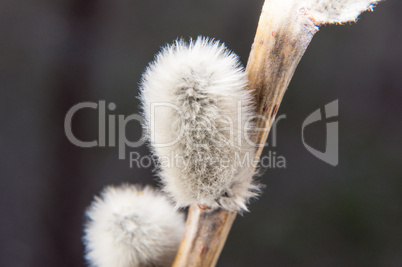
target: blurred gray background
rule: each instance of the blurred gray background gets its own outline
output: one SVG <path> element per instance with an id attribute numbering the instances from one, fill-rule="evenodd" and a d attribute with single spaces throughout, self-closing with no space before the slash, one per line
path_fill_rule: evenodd
<path id="1" fill-rule="evenodd" d="M 105 185 L 124 182 L 156 184 L 151 168 L 130 168 L 128 160 L 119 160 L 117 147 L 80 149 L 69 142 L 64 133 L 64 116 L 72 106 L 84 101 L 116 103 L 117 109 L 107 113 L 129 115 L 138 112 L 138 84 L 143 70 L 161 46 L 179 37 L 211 36 L 224 41 L 246 64 L 263 1 L 229 0 L 213 1 L 154 1 L 119 0 L 111 1 L 80 0 L 6 1 L 0 2 L 0 178 L 0 266 L 84 266 L 82 238 L 83 213 L 92 199 Z M 268 168 L 260 179 L 266 186 L 264 194 L 250 205 L 251 212 L 237 218 L 217 266 L 402 266 L 402 164 L 401 160 L 402 66 L 401 1 L 388 0 L 378 6 L 374 13 L 363 13 L 358 23 L 341 26 L 324 26 L 314 37 L 293 78 L 277 115 L 286 114 L 287 118 L 278 124 L 278 144 L 268 149 L 286 158 L 286 169 Z M 301 126 L 304 119 L 313 111 L 339 98 L 340 153 L 338 166 L 333 167 L 316 158 L 305 149 L 301 140 Z M 96 110 L 83 111 L 73 119 L 73 132 L 83 140 L 97 139 L 98 121 Z M 306 129 L 306 139 L 310 145 L 324 150 L 325 126 L 323 121 Z M 130 123 L 127 128 L 127 137 L 133 141 L 141 135 L 139 124 Z M 149 155 L 148 147 L 127 150 Z"/>

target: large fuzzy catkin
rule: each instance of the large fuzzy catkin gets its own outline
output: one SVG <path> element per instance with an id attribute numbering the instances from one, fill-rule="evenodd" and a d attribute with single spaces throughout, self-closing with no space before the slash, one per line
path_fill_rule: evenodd
<path id="1" fill-rule="evenodd" d="M 109 186 L 102 192 L 101 197 L 96 197 L 86 213 L 88 221 L 85 227 L 85 233 L 84 240 L 86 252 L 86 258 L 90 266 L 97 267 L 128 267 L 151 266 L 171 266 L 177 251 L 184 229 L 184 215 L 174 211 L 173 205 L 169 203 L 167 198 L 160 193 L 149 187 L 142 188 L 132 185 L 124 185 L 120 187 Z"/>
<path id="2" fill-rule="evenodd" d="M 233 211 L 246 210 L 246 202 L 254 196 L 258 188 L 251 179 L 254 171 L 253 159 L 255 148 L 251 141 L 253 120 L 255 115 L 252 91 L 247 89 L 247 81 L 246 76 L 237 56 L 220 43 L 203 37 L 198 38 L 187 43 L 181 40 L 165 47 L 150 64 L 143 75 L 141 87 L 141 96 L 148 135 L 153 152 L 160 160 L 160 175 L 165 191 L 171 195 L 179 207 L 184 207 L 194 203 L 214 208 L 221 207 Z"/>

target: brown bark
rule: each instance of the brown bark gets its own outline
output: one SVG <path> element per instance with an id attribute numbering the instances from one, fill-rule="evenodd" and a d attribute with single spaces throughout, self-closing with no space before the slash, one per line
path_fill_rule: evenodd
<path id="1" fill-rule="evenodd" d="M 206 209 L 196 205 L 192 205 L 189 210 L 185 233 L 174 263 L 173 266 L 179 267 L 196 266 L 215 266 L 226 239 L 236 215 L 235 213 L 219 209 L 213 210 Z"/>

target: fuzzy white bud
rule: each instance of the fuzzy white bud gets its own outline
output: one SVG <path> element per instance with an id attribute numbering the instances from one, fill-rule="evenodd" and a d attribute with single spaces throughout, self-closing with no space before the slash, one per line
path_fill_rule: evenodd
<path id="1" fill-rule="evenodd" d="M 309 0 L 307 7 L 311 16 L 314 20 L 320 24 L 339 24 L 349 22 L 353 22 L 357 20 L 359 15 L 363 12 L 368 10 L 372 11 L 375 4 L 379 3 L 379 0 Z"/>
<path id="2" fill-rule="evenodd" d="M 316 25 L 329 24 L 340 24 L 348 22 L 355 22 L 361 13 L 368 10 L 372 11 L 374 7 L 380 0 L 266 0 L 263 7 L 263 12 L 271 8 L 273 16 L 278 16 L 274 13 L 284 14 L 282 13 L 288 13 L 294 10 L 307 11 L 308 16 L 314 21 Z M 295 16 L 293 12 L 291 16 Z"/>
<path id="3" fill-rule="evenodd" d="M 252 138 L 250 134 L 255 114 L 252 91 L 247 89 L 247 81 L 246 76 L 237 56 L 220 43 L 199 36 L 195 41 L 191 40 L 188 44 L 181 40 L 164 48 L 146 70 L 143 76 L 141 88 L 141 96 L 146 123 L 153 152 L 160 158 L 161 171 L 160 175 L 164 186 L 164 190 L 170 194 L 180 208 L 193 204 L 201 204 L 214 208 L 221 207 L 234 211 L 246 210 L 246 204 L 249 198 L 254 196 L 258 186 L 254 185 L 251 179 L 254 172 L 253 162 L 255 147 L 251 142 Z"/>
<path id="4" fill-rule="evenodd" d="M 88 220 L 85 229 L 84 241 L 86 250 L 86 258 L 91 266 L 104 267 L 170 266 L 174 260 L 184 229 L 184 215 L 176 212 L 165 196 L 149 187 L 141 188 L 130 184 L 119 187 L 110 186 L 104 189 L 100 197 L 96 197 L 86 213 Z"/>

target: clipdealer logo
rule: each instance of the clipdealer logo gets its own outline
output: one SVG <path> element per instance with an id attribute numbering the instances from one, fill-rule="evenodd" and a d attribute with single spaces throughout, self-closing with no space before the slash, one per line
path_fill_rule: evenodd
<path id="1" fill-rule="evenodd" d="M 79 147 L 85 148 L 100 147 L 116 147 L 116 115 L 112 114 L 108 114 L 108 141 L 106 144 L 106 110 L 112 111 L 116 109 L 116 105 L 113 103 L 109 103 L 106 109 L 106 101 L 101 100 L 99 104 L 92 102 L 84 102 L 74 105 L 67 113 L 65 117 L 64 126 L 66 136 L 71 143 Z M 83 141 L 79 139 L 73 134 L 71 125 L 73 117 L 78 111 L 85 108 L 98 109 L 98 139 L 90 141 Z M 140 127 L 144 123 L 142 116 L 138 114 L 133 114 L 126 117 L 123 115 L 117 115 L 118 123 L 117 121 L 118 130 L 117 137 L 118 135 L 117 142 L 119 159 L 126 159 L 126 146 L 134 148 L 142 146 L 146 141 L 143 135 L 139 140 L 135 141 L 128 140 L 126 136 L 126 127 L 129 122 L 137 122 Z"/>
<path id="2" fill-rule="evenodd" d="M 73 144 L 79 147 L 85 148 L 100 147 L 118 147 L 118 157 L 121 161 L 126 159 L 127 147 L 134 148 L 140 147 L 146 143 L 147 139 L 142 128 L 144 121 L 143 117 L 138 114 L 132 114 L 127 116 L 119 114 L 106 114 L 116 109 L 116 105 L 113 103 L 106 104 L 106 101 L 102 100 L 97 103 L 93 102 L 85 102 L 79 103 L 70 108 L 65 117 L 64 124 L 65 133 L 68 140 Z M 339 161 L 339 146 L 338 141 L 339 137 L 338 122 L 333 120 L 338 116 L 338 99 L 324 106 L 323 117 L 320 108 L 311 113 L 303 122 L 301 129 L 301 137 L 304 147 L 314 156 L 332 166 L 337 166 Z M 98 137 L 96 140 L 84 141 L 75 136 L 71 127 L 73 118 L 79 111 L 84 109 L 92 109 L 98 111 Z M 326 148 L 323 152 L 310 146 L 305 140 L 305 129 L 309 126 L 324 119 L 327 120 L 326 127 Z M 286 160 L 284 156 L 278 155 L 273 151 L 269 151 L 267 158 L 260 158 L 260 164 L 265 164 L 269 168 L 286 168 Z M 130 167 L 140 164 L 149 167 L 153 161 L 154 165 L 158 160 L 148 155 L 141 157 L 138 152 L 133 151 L 129 153 L 130 163 Z M 128 140 L 126 136 L 126 128 L 128 123 L 137 123 L 142 130 L 142 136 L 137 140 Z M 271 141 L 270 146 L 274 148 L 277 146 L 277 127 L 279 120 L 286 119 L 286 115 L 282 114 L 275 119 L 270 134 Z M 174 163 L 179 155 L 175 155 L 170 162 Z M 184 136 L 181 130 L 181 135 L 176 138 L 176 141 Z M 162 105 L 159 103 L 152 108 L 156 108 Z M 168 144 L 157 144 L 160 145 L 172 145 L 171 142 Z M 178 107 L 173 107 L 176 111 Z M 246 135 L 246 140 L 250 141 Z M 244 158 L 239 160 L 246 161 Z M 143 162 L 147 162 L 147 164 L 142 164 Z M 268 142 L 264 145 L 268 146 Z M 250 164 L 257 164 L 253 162 Z"/>
<path id="3" fill-rule="evenodd" d="M 336 118 L 338 115 L 338 100 L 336 100 L 331 102 L 326 105 L 323 111 L 324 116 L 321 115 L 321 110 L 320 108 L 316 110 L 307 117 L 304 121 L 302 125 L 302 140 L 303 144 L 308 151 L 316 157 L 321 160 L 333 166 L 337 166 L 339 161 L 339 128 L 338 121 L 327 121 L 330 119 Z M 326 126 L 326 147 L 324 153 L 312 147 L 305 142 L 304 130 L 308 126 L 323 119 L 327 119 Z"/>

